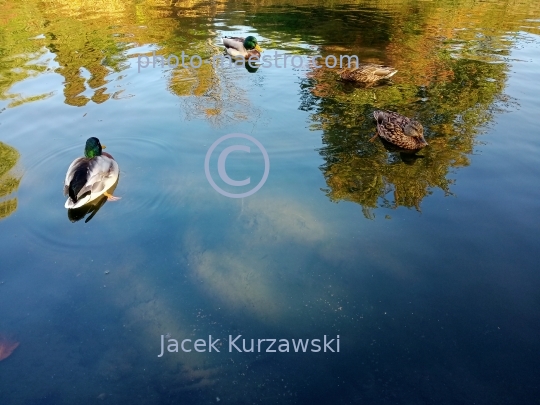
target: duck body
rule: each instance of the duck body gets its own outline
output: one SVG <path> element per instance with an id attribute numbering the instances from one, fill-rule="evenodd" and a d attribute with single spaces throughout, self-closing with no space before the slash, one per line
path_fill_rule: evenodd
<path id="1" fill-rule="evenodd" d="M 354 68 L 346 68 L 342 69 L 338 72 L 341 79 L 347 81 L 358 83 L 371 84 L 375 83 L 381 80 L 388 79 L 398 72 L 392 67 L 375 64 L 368 64 L 361 64 Z"/>
<path id="2" fill-rule="evenodd" d="M 120 199 L 106 193 L 116 182 L 119 176 L 119 167 L 117 163 L 111 155 L 102 151 L 102 147 L 97 138 L 88 138 L 85 150 L 85 157 L 77 158 L 72 162 L 67 171 L 64 184 L 64 195 L 68 196 L 64 208 L 71 209 L 79 208 L 105 194 L 111 201 Z"/>
<path id="3" fill-rule="evenodd" d="M 248 59 L 251 57 L 255 58 L 259 58 L 261 54 L 262 50 L 259 46 L 255 37 L 249 36 L 245 38 L 239 37 L 223 37 L 222 40 L 225 47 L 225 52 L 233 58 L 241 58 Z"/>
<path id="4" fill-rule="evenodd" d="M 428 145 L 423 135 L 423 127 L 419 122 L 394 112 L 377 110 L 373 113 L 377 126 L 377 135 L 386 141 L 402 149 L 409 150 L 418 150 Z"/>

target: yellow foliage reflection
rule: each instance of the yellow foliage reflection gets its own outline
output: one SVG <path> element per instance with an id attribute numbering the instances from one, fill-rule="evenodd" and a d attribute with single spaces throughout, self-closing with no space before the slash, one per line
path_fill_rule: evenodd
<path id="1" fill-rule="evenodd" d="M 112 83 L 135 59 L 131 49 L 150 45 L 156 49 L 156 54 L 164 56 L 174 55 L 179 56 L 185 51 L 187 56 L 199 55 L 204 60 L 222 51 L 212 44 L 217 34 L 212 31 L 210 23 L 215 16 L 226 9 L 228 3 L 217 3 L 209 4 L 199 1 L 180 2 L 176 1 L 152 0 L 137 2 L 94 0 L 46 0 L 41 2 L 31 0 L 25 3 L 19 2 L 12 4 L 0 3 L 0 13 L 4 18 L 5 26 L 0 26 L 0 33 L 6 40 L 3 47 L 6 54 L 0 59 L 0 99 L 12 99 L 10 107 L 45 98 L 52 94 L 25 95 L 10 93 L 15 84 L 52 68 L 64 78 L 63 92 L 66 104 L 79 107 L 92 103 L 100 104 L 125 91 Z M 227 83 L 232 79 L 218 71 L 211 65 L 204 65 L 199 68 L 181 67 L 167 70 L 168 82 L 167 87 L 170 92 L 182 98 L 187 118 L 197 117 L 209 120 L 217 126 L 230 119 L 245 119 L 238 106 L 250 103 L 243 91 Z M 150 58 L 152 53 L 145 52 Z"/>
<path id="2" fill-rule="evenodd" d="M 16 164 L 20 156 L 18 152 L 13 148 L 1 142 L 0 143 L 0 220 L 5 218 L 12 214 L 17 209 L 17 198 L 13 198 L 11 195 L 18 189 L 21 179 L 10 172 Z"/>

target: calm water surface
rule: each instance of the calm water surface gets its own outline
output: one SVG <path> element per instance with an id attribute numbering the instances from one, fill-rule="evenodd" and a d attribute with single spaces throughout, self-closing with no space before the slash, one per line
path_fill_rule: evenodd
<path id="1" fill-rule="evenodd" d="M 337 2 L 305 0 L 251 2 L 14 0 L 0 3 L 0 335 L 21 345 L 0 364 L 0 403 L 34 405 L 108 402 L 118 404 L 342 404 L 509 404 L 537 402 L 540 337 L 539 211 L 540 137 L 538 122 L 540 83 L 540 4 L 531 0 L 478 2 L 356 1 Z M 138 56 L 195 54 L 206 60 L 222 53 L 221 35 L 256 35 L 266 55 L 336 56 L 357 55 L 361 61 L 390 64 L 400 70 L 391 83 L 366 89 L 337 82 L 336 68 L 311 66 L 249 69 L 203 64 L 201 68 L 137 67 Z M 226 198 L 212 189 L 204 173 L 205 153 L 219 137 L 232 133 L 250 134 L 265 146 L 271 163 L 268 180 L 256 194 L 242 199 Z M 123 198 L 118 202 L 99 201 L 87 210 L 67 213 L 61 187 L 69 163 L 83 153 L 85 139 L 97 135 L 120 165 L 121 175 L 114 193 Z M 422 121 L 429 146 L 415 157 L 386 149 L 380 141 L 371 142 L 373 109 L 391 109 Z M 228 335 L 253 339 L 319 339 L 340 337 L 340 353 L 228 353 Z M 259 183 L 265 170 L 263 156 L 250 141 L 227 140 L 219 146 L 210 161 L 210 173 L 224 191 L 239 192 L 218 178 L 217 154 L 236 143 L 251 147 L 251 153 L 233 152 L 226 162 L 229 177 Z M 220 353 L 168 353 L 159 359 L 161 334 L 176 339 L 221 338 Z"/>

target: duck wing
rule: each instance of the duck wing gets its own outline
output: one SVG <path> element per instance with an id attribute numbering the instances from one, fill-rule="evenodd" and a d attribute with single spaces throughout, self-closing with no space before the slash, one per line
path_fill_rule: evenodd
<path id="1" fill-rule="evenodd" d="M 80 158 L 73 162 L 69 169 L 66 178 L 66 183 L 70 182 L 64 186 L 64 193 L 67 187 L 67 193 L 74 203 L 88 193 L 93 194 L 99 194 L 106 191 L 107 184 L 104 180 L 110 176 L 114 170 L 114 160 L 103 156 L 98 156 L 90 159 L 86 158 Z"/>
<path id="2" fill-rule="evenodd" d="M 80 178 L 82 177 L 80 175 L 83 170 L 82 168 L 85 167 L 85 162 L 89 159 L 81 157 L 82 158 L 75 159 L 70 165 L 67 171 L 64 184 L 64 195 L 68 197 L 69 193 L 70 185 L 77 174 L 76 184 L 81 182 Z M 81 187 L 86 183 L 86 177 L 85 180 Z"/>
<path id="3" fill-rule="evenodd" d="M 238 37 L 223 37 L 222 40 L 225 47 L 234 49 L 240 52 L 246 52 L 246 48 L 245 50 L 243 43 L 244 43 L 244 38 Z"/>
<path id="4" fill-rule="evenodd" d="M 386 79 L 392 76 L 397 73 L 397 69 L 387 66 L 372 64 L 367 64 L 365 65 L 359 65 L 358 69 L 367 73 L 373 74 L 373 75 L 382 79 Z"/>
<path id="5" fill-rule="evenodd" d="M 384 111 L 378 110 L 374 112 L 374 117 L 377 122 L 377 125 L 386 126 L 395 126 L 399 127 L 403 132 L 405 128 L 411 121 L 411 119 L 395 112 L 389 111 Z"/>
<path id="6" fill-rule="evenodd" d="M 396 143 L 399 138 L 403 137 L 403 130 L 402 123 L 404 126 L 404 120 L 408 120 L 407 118 L 398 114 L 394 112 L 377 110 L 373 114 L 375 119 L 377 123 L 377 128 L 379 136 L 385 140 L 392 143 Z"/>
<path id="7" fill-rule="evenodd" d="M 374 64 L 360 64 L 359 66 L 351 68 L 343 68 L 338 72 L 342 80 L 362 82 L 372 82 L 390 78 L 392 76 L 398 71 L 392 67 Z"/>

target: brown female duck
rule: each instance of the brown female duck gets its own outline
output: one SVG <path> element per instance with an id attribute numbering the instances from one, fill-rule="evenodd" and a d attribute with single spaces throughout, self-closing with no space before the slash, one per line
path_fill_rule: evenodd
<path id="1" fill-rule="evenodd" d="M 372 140 L 379 136 L 384 140 L 400 148 L 410 150 L 418 150 L 428 145 L 423 135 L 423 126 L 417 121 L 401 115 L 395 112 L 376 110 L 373 114 L 377 124 L 377 133 Z"/>
<path id="2" fill-rule="evenodd" d="M 375 64 L 367 63 L 365 64 L 359 64 L 359 66 L 354 68 L 346 68 L 342 69 L 338 72 L 341 79 L 345 81 L 368 84 L 373 84 L 381 80 L 390 78 L 398 71 L 391 67 Z"/>

